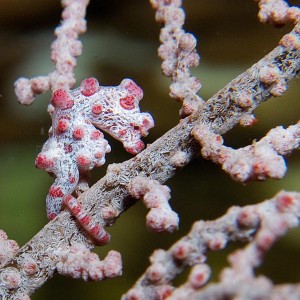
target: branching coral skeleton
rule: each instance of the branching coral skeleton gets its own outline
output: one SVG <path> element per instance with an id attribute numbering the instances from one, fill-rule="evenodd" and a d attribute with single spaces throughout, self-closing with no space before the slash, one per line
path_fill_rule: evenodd
<path id="1" fill-rule="evenodd" d="M 285 155 L 289 154 L 294 150 L 299 148 L 300 144 L 300 123 L 290 126 L 285 130 L 282 126 L 272 129 L 266 136 L 259 141 L 254 141 L 252 145 L 235 150 L 229 147 L 223 146 L 223 140 L 221 136 L 209 131 L 204 125 L 198 125 L 193 129 L 192 134 L 202 147 L 201 153 L 204 158 L 210 159 L 214 162 L 222 165 L 222 169 L 231 176 L 234 180 L 244 182 L 251 180 L 264 180 L 268 178 L 280 179 L 284 177 L 287 169 L 284 158 L 280 155 Z"/>
<path id="2" fill-rule="evenodd" d="M 224 216 L 214 221 L 199 221 L 194 224 L 190 232 L 173 245 L 168 251 L 156 250 L 150 258 L 151 264 L 143 275 L 137 282 L 134 288 L 129 291 L 123 298 L 128 300 L 151 299 L 200 299 L 224 299 L 224 297 L 231 299 L 271 299 L 273 293 L 282 299 L 290 294 L 282 286 L 273 291 L 273 283 L 264 276 L 255 276 L 254 269 L 261 264 L 264 255 L 278 238 L 286 233 L 286 231 L 299 225 L 300 209 L 300 194 L 282 191 L 273 198 L 256 205 L 230 208 Z M 211 273 L 207 260 L 208 251 L 216 251 L 224 249 L 229 241 L 248 241 L 248 245 L 243 249 L 237 250 L 229 256 L 229 267 L 223 270 L 220 276 L 220 282 L 211 284 L 206 287 L 202 288 L 207 282 Z M 170 283 L 185 267 L 193 266 L 187 282 L 180 287 L 176 289 Z"/>
<path id="3" fill-rule="evenodd" d="M 294 24 L 294 29 L 283 37 L 275 49 L 205 102 L 196 94 L 201 86 L 199 79 L 191 76 L 189 68 L 198 65 L 199 57 L 195 49 L 196 38 L 182 29 L 185 18 L 181 0 L 151 0 L 151 5 L 156 11 L 156 20 L 163 25 L 160 37 L 162 44 L 159 48 L 163 73 L 171 78 L 170 95 L 182 102 L 181 117 L 186 117 L 176 126 L 139 154 L 143 147 L 140 137 L 145 136 L 154 124 L 151 115 L 139 112 L 138 103 L 142 96 L 142 91 L 132 80 L 124 79 L 118 87 L 101 87 L 95 78 L 86 79 L 78 89 L 70 90 L 75 81 L 73 71 L 76 61 L 75 57 L 81 53 L 81 44 L 77 39 L 79 34 L 85 31 L 85 12 L 88 0 L 63 0 L 62 24 L 56 31 L 57 39 L 52 45 L 52 58 L 56 65 L 56 70 L 48 75 L 29 79 L 21 78 L 15 83 L 16 94 L 20 102 L 27 105 L 32 103 L 36 95 L 50 88 L 53 94 L 49 108 L 52 119 L 52 127 L 49 138 L 36 160 L 36 166 L 54 174 L 56 179 L 47 196 L 47 210 L 50 221 L 41 231 L 19 250 L 16 243 L 7 239 L 4 233 L 0 231 L 0 296 L 4 299 L 26 299 L 53 275 L 56 270 L 61 274 L 86 280 L 100 280 L 120 275 L 122 267 L 120 254 L 115 251 L 109 252 L 103 261 L 89 251 L 97 244 L 106 244 L 110 237 L 104 228 L 114 224 L 119 216 L 134 203 L 134 199 L 141 198 L 150 211 L 147 217 L 147 228 L 156 231 L 172 231 L 178 227 L 179 217 L 169 207 L 170 189 L 162 184 L 199 154 L 216 162 L 236 180 L 245 181 L 256 179 L 264 180 L 268 177 L 280 178 L 287 172 L 283 157 L 299 147 L 299 123 L 286 128 L 279 127 L 271 130 L 265 137 L 249 146 L 236 150 L 223 146 L 222 135 L 238 124 L 245 126 L 255 123 L 253 111 L 262 102 L 273 96 L 278 97 L 284 93 L 288 83 L 300 72 L 300 8 L 290 6 L 283 0 L 259 0 L 259 17 L 262 22 L 280 25 L 290 22 Z M 189 233 L 166 251 L 158 250 L 150 257 L 151 265 L 123 299 L 235 299 L 270 299 L 290 297 L 299 298 L 300 292 L 299 285 L 274 286 L 266 277 L 254 275 L 254 270 L 262 261 L 264 253 L 269 250 L 273 243 L 289 229 L 299 225 L 300 197 L 297 192 L 281 192 L 272 199 L 253 206 L 231 208 L 226 215 L 214 221 L 197 221 Z M 130 160 L 109 166 L 106 175 L 89 189 L 85 183 L 88 171 L 105 163 L 105 154 L 111 150 L 99 129 L 103 130 L 122 142 L 127 151 L 137 155 Z M 230 266 L 222 272 L 219 283 L 206 285 L 212 272 L 206 261 L 206 252 L 224 249 L 228 242 L 237 240 L 249 242 L 246 247 L 229 255 Z M 192 267 L 187 282 L 178 288 L 172 286 L 172 280 L 186 267 Z M 60 212 L 63 204 L 69 209 Z M 71 196 L 74 191 L 78 198 Z"/>

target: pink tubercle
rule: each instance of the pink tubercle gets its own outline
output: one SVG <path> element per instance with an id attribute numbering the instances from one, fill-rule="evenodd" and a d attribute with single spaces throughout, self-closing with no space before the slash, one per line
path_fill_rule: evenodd
<path id="1" fill-rule="evenodd" d="M 40 153 L 36 158 L 35 162 L 35 166 L 38 168 L 42 169 L 46 169 L 54 166 L 54 162 L 50 159 L 44 154 Z"/>
<path id="2" fill-rule="evenodd" d="M 96 104 L 92 106 L 92 112 L 97 115 L 99 115 L 102 111 L 102 106 L 100 104 Z"/>
<path id="3" fill-rule="evenodd" d="M 92 140 L 94 140 L 99 139 L 104 137 L 102 133 L 98 130 L 95 130 L 91 132 L 90 136 Z"/>
<path id="4" fill-rule="evenodd" d="M 140 99 L 143 97 L 143 91 L 133 80 L 129 79 L 125 79 L 121 82 L 121 86 L 122 86 L 132 95 Z"/>
<path id="5" fill-rule="evenodd" d="M 145 146 L 143 142 L 142 141 L 138 141 L 133 147 L 127 147 L 125 148 L 128 153 L 133 154 L 137 154 L 143 150 Z"/>
<path id="6" fill-rule="evenodd" d="M 99 83 L 97 79 L 93 77 L 85 79 L 81 82 L 80 89 L 81 93 L 85 96 L 90 96 L 94 94 L 100 90 L 100 88 Z"/>
<path id="7" fill-rule="evenodd" d="M 131 95 L 129 95 L 123 98 L 120 98 L 120 103 L 121 107 L 127 110 L 131 110 L 135 108 L 135 104 L 134 97 Z"/>
<path id="8" fill-rule="evenodd" d="M 83 155 L 78 155 L 77 158 L 77 162 L 78 166 L 83 167 L 88 167 L 91 163 L 90 159 L 87 156 Z"/>
<path id="9" fill-rule="evenodd" d="M 59 186 L 51 186 L 49 190 L 49 194 L 50 196 L 55 198 L 59 198 L 64 196 L 64 194 Z"/>
<path id="10" fill-rule="evenodd" d="M 66 120 L 64 119 L 62 119 L 58 121 L 57 128 L 58 133 L 63 133 L 67 131 L 68 131 L 69 127 L 70 127 L 70 123 Z"/>
<path id="11" fill-rule="evenodd" d="M 63 89 L 57 89 L 53 94 L 51 101 L 51 103 L 55 108 L 66 109 L 73 107 L 74 103 L 67 90 Z"/>
<path id="12" fill-rule="evenodd" d="M 78 140 L 82 139 L 85 135 L 85 131 L 83 127 L 78 127 L 80 126 L 76 127 L 75 127 L 73 131 L 73 134 L 72 135 L 74 139 Z"/>

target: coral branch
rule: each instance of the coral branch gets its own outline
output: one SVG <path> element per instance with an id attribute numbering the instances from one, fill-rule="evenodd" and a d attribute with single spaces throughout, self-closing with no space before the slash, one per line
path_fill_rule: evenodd
<path id="1" fill-rule="evenodd" d="M 182 29 L 183 23 L 184 25 L 185 14 L 181 6 L 181 0 L 151 0 L 152 7 L 156 10 L 156 20 L 165 26 L 161 29 L 160 37 L 161 45 L 158 50 L 158 54 L 163 61 L 162 64 L 162 70 L 164 75 L 171 78 L 170 92 L 170 96 L 182 102 L 183 106 L 180 112 L 181 118 L 189 115 L 198 110 L 203 101 L 197 94 L 197 93 L 201 87 L 200 81 L 195 77 L 191 76 L 189 68 L 198 66 L 199 62 L 199 56 L 196 51 L 196 47 L 197 39 L 191 34 L 186 32 Z"/>
<path id="2" fill-rule="evenodd" d="M 285 234 L 287 230 L 299 226 L 300 210 L 300 193 L 286 192 L 282 191 L 273 198 L 259 204 L 243 207 L 233 207 L 222 217 L 214 221 L 200 221 L 195 223 L 189 233 L 178 241 L 168 251 L 156 250 L 150 258 L 151 265 L 128 293 L 124 296 L 122 300 L 157 299 L 164 299 L 161 295 L 161 290 L 168 288 L 168 299 L 192 299 L 191 297 L 196 295 L 202 299 L 224 299 L 224 295 L 228 295 L 232 298 L 239 296 L 240 299 L 268 299 L 268 293 L 272 291 L 273 285 L 271 281 L 262 276 L 256 277 L 253 269 L 261 264 L 264 255 L 278 238 Z M 249 241 L 248 245 L 243 249 L 233 252 L 229 257 L 230 266 L 221 273 L 220 283 L 209 285 L 202 290 L 202 286 L 208 281 L 210 274 L 210 268 L 204 263 L 207 259 L 207 252 L 210 250 L 214 251 L 223 249 L 229 241 Z M 194 266 L 186 283 L 177 289 L 171 287 L 171 282 L 184 268 Z M 154 272 L 157 277 L 152 277 Z"/>
<path id="3" fill-rule="evenodd" d="M 291 153 L 294 149 L 298 149 L 300 144 L 300 121 L 298 123 L 285 129 L 281 126 L 273 129 L 263 138 L 259 142 L 254 141 L 253 144 L 236 150 L 229 147 L 223 146 L 223 140 L 221 136 L 210 131 L 205 126 L 201 125 L 197 126 L 193 129 L 192 134 L 202 147 L 201 153 L 204 158 L 209 159 L 216 163 L 221 165 L 223 170 L 231 176 L 235 181 L 245 182 L 251 180 L 264 180 L 268 178 L 281 179 L 285 174 L 287 169 L 284 159 L 281 155 L 286 155 Z"/>
<path id="4" fill-rule="evenodd" d="M 80 55 L 82 51 L 82 44 L 78 39 L 78 35 L 86 31 L 86 23 L 85 19 L 86 10 L 89 0 L 63 0 L 61 4 L 65 7 L 62 13 L 62 24 L 55 31 L 57 38 L 52 44 L 51 58 L 56 66 L 56 70 L 51 73 L 47 76 L 39 76 L 31 79 L 23 78 L 18 79 L 15 83 L 15 93 L 20 103 L 27 105 L 30 105 L 34 100 L 36 95 L 40 94 L 49 89 L 54 91 L 60 88 L 69 89 L 75 84 L 75 80 L 73 72 L 74 68 L 76 65 L 76 57 Z"/>
<path id="5" fill-rule="evenodd" d="M 133 197 L 138 199 L 143 198 L 144 205 L 148 208 L 150 208 L 150 212 L 148 214 L 146 218 L 146 224 L 148 229 L 152 231 L 159 232 L 165 231 L 172 232 L 178 228 L 179 220 L 178 216 L 171 208 L 168 202 L 170 198 L 170 190 L 167 186 L 161 185 L 158 181 L 149 179 L 141 176 L 137 176 L 131 180 L 128 186 L 128 191 Z"/>
<path id="6" fill-rule="evenodd" d="M 300 14 L 300 10 L 299 8 L 295 6 L 289 7 L 289 6 L 286 1 L 280 0 L 255 0 L 260 3 L 259 4 L 259 8 L 260 10 L 258 16 L 260 21 L 264 23 L 270 23 L 273 25 L 280 26 L 285 24 L 289 22 L 293 22 L 294 23 L 299 22 Z"/>
<path id="7" fill-rule="evenodd" d="M 75 244 L 62 251 L 60 260 L 57 264 L 57 270 L 59 274 L 69 276 L 76 279 L 81 278 L 86 281 L 91 280 L 95 281 L 99 281 L 107 278 L 111 278 L 122 275 L 122 266 L 121 255 L 116 251 L 110 251 L 107 255 L 104 260 L 100 261 L 98 255 L 92 252 L 82 244 Z"/>

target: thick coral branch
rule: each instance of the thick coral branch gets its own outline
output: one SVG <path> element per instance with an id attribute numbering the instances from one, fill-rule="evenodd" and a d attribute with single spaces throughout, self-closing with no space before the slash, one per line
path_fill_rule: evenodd
<path id="1" fill-rule="evenodd" d="M 272 199 L 263 202 L 259 204 L 242 207 L 233 207 L 222 217 L 214 221 L 199 221 L 194 224 L 190 232 L 173 245 L 168 251 L 156 250 L 150 258 L 151 264 L 143 275 L 123 299 L 129 300 L 150 299 L 171 299 L 191 299 L 192 295 L 197 295 L 199 299 L 223 299 L 226 294 L 233 300 L 233 295 L 242 299 L 268 299 L 268 293 L 274 288 L 271 281 L 262 276 L 256 277 L 253 269 L 261 264 L 264 255 L 278 238 L 285 234 L 287 230 L 299 226 L 300 210 L 300 193 L 282 192 L 278 194 Z M 220 283 L 209 285 L 201 291 L 202 286 L 208 281 L 211 271 L 206 263 L 208 251 L 216 251 L 225 248 L 229 241 L 249 241 L 248 245 L 243 249 L 233 252 L 229 257 L 230 266 L 223 271 L 221 275 Z M 194 266 L 186 283 L 177 289 L 172 287 L 172 280 L 186 267 Z M 222 298 L 218 298 L 221 289 Z"/>

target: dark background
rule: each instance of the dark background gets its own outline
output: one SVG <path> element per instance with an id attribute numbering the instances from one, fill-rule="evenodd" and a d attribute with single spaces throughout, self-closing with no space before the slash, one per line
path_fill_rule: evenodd
<path id="1" fill-rule="evenodd" d="M 0 227 L 21 245 L 27 241 L 46 224 L 45 197 L 52 180 L 45 172 L 35 169 L 34 160 L 42 145 L 46 141 L 50 120 L 46 110 L 50 93 L 40 96 L 29 108 L 19 105 L 13 93 L 13 82 L 20 76 L 28 77 L 47 74 L 54 69 L 49 57 L 54 28 L 60 23 L 60 2 L 51 0 L 0 0 L 0 7 L 0 167 Z M 118 299 L 134 282 L 147 267 L 149 256 L 155 248 L 168 248 L 174 241 L 187 232 L 193 222 L 199 219 L 213 219 L 222 215 L 230 206 L 252 204 L 271 197 L 281 189 L 299 191 L 299 153 L 287 158 L 289 169 L 286 177 L 280 181 L 271 180 L 243 185 L 233 182 L 212 163 L 198 158 L 167 183 L 172 189 L 171 206 L 180 214 L 180 230 L 172 235 L 148 233 L 145 227 L 146 210 L 140 202 L 123 215 L 110 230 L 112 241 L 108 246 L 95 249 L 103 259 L 110 248 L 120 251 L 124 262 L 123 276 L 109 281 L 94 283 L 85 283 L 57 275 L 33 295 L 32 299 L 96 299 Z M 144 90 L 144 98 L 141 103 L 142 111 L 150 111 L 156 122 L 156 126 L 145 140 L 150 143 L 174 126 L 178 121 L 179 104 L 168 97 L 169 80 L 160 75 L 160 60 L 156 56 L 159 28 L 154 19 L 154 13 L 148 1 L 93 0 L 88 9 L 88 32 L 80 37 L 83 43 L 83 54 L 78 60 L 76 71 L 77 83 L 87 77 L 96 76 L 103 85 L 117 85 L 125 77 L 133 78 Z M 186 30 L 198 36 L 198 47 L 201 57 L 200 66 L 192 72 L 204 83 L 199 93 L 206 100 L 237 75 L 244 71 L 276 46 L 282 35 L 292 28 L 288 26 L 277 29 L 259 23 L 257 19 L 258 5 L 252 0 L 214 0 L 208 1 L 191 0 L 183 2 L 187 13 Z M 226 144 L 235 147 L 246 145 L 261 137 L 273 126 L 294 124 L 299 119 L 299 81 L 293 81 L 283 97 L 271 100 L 260 106 L 256 113 L 259 123 L 252 128 L 235 128 L 225 136 Z M 300 247 L 299 230 L 293 230 L 275 245 L 266 257 L 263 267 L 256 270 L 271 277 L 276 283 L 287 282 L 298 282 L 300 277 L 300 264 L 299 253 Z M 213 280 L 217 280 L 218 271 L 227 265 L 226 255 L 236 246 L 232 245 L 222 252 L 209 254 L 208 261 L 213 267 Z M 112 152 L 107 155 L 107 162 L 122 162 L 130 157 L 119 144 L 106 136 L 112 147 Z M 105 172 L 107 164 L 100 169 L 93 171 L 93 181 L 99 179 Z M 185 280 L 185 273 L 176 281 Z M 299 5 L 299 1 L 289 2 Z"/>

